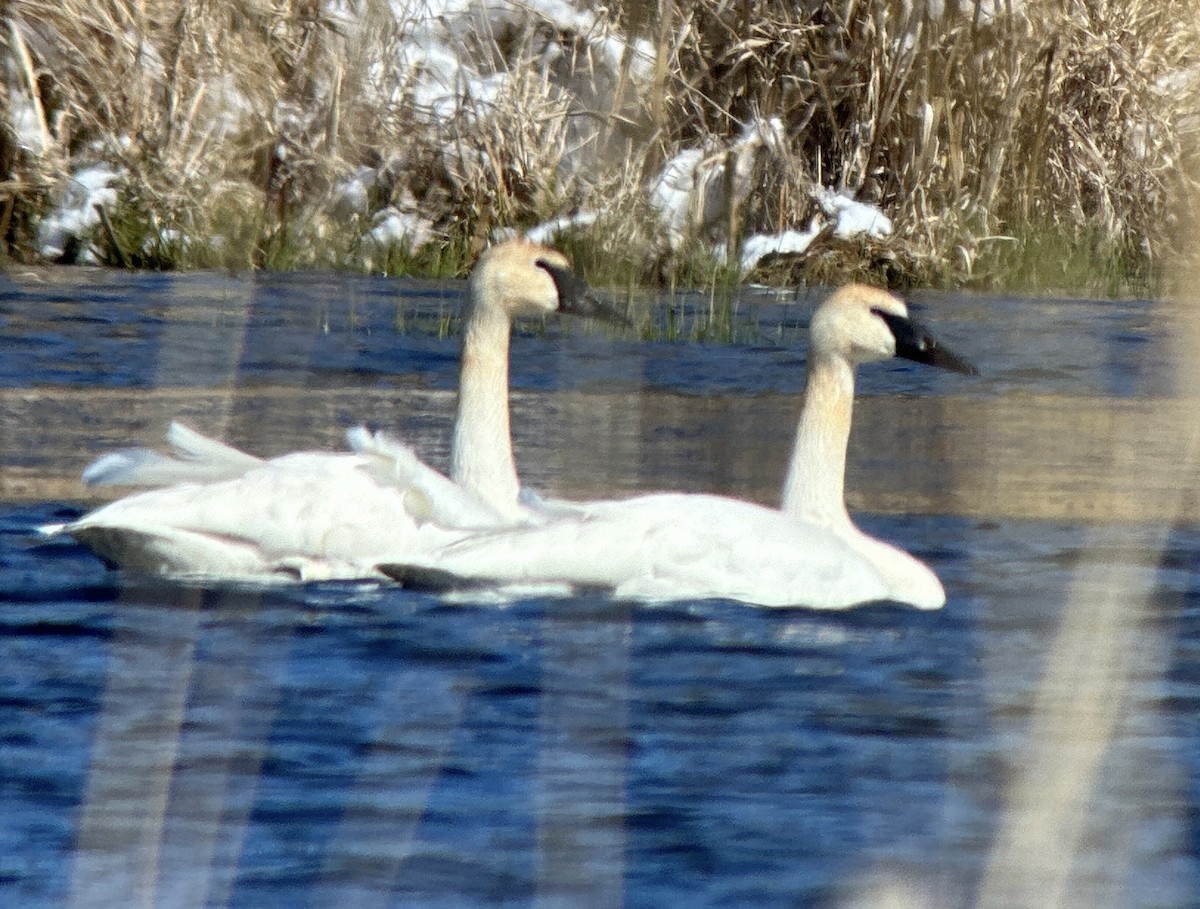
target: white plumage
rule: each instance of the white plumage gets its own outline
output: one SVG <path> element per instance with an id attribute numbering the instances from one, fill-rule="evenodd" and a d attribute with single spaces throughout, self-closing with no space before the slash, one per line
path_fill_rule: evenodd
<path id="1" fill-rule="evenodd" d="M 929 610 L 945 603 L 943 586 L 929 568 L 904 551 L 865 534 L 852 523 L 844 505 L 844 471 L 854 392 L 854 371 L 860 363 L 897 356 L 968 373 L 975 369 L 939 344 L 909 316 L 905 302 L 884 291 L 853 284 L 834 293 L 813 316 L 805 401 L 784 492 L 783 507 L 778 510 L 719 496 L 663 493 L 621 501 L 579 504 L 549 503 L 542 525 L 485 530 L 446 545 L 431 558 L 399 559 L 382 567 L 385 574 L 410 583 L 523 585 L 540 584 L 606 588 L 618 596 L 644 600 L 726 598 L 758 605 L 840 608 L 877 600 L 893 600 Z"/>
<path id="2" fill-rule="evenodd" d="M 375 565 L 386 556 L 424 551 L 464 530 L 530 520 L 530 510 L 521 504 L 511 441 L 508 400 L 508 355 L 512 318 L 560 312 L 622 319 L 588 294 L 559 251 L 517 239 L 486 251 L 472 274 L 464 318 L 459 398 L 454 433 L 450 479 L 424 464 L 409 447 L 383 434 L 356 428 L 347 435 L 354 454 L 300 452 L 269 460 L 256 458 L 174 423 L 168 433 L 169 455 L 138 448 L 102 456 L 84 472 L 87 483 L 157 487 L 117 500 L 69 524 L 45 528 L 46 532 L 70 534 L 111 565 L 150 574 L 181 578 L 257 580 L 379 577 Z"/>
<path id="3" fill-rule="evenodd" d="M 444 546 L 429 559 L 413 564 L 384 566 L 385 573 L 408 583 L 454 586 L 464 581 L 525 588 L 548 585 L 611 590 L 617 597 L 654 601 L 684 599 L 724 598 L 765 606 L 801 605 L 828 608 L 887 598 L 889 589 L 884 578 L 868 564 L 861 563 L 848 545 L 812 523 L 790 519 L 779 511 L 721 496 L 659 493 L 628 500 L 587 504 L 570 516 L 558 512 L 544 523 L 510 532 L 485 530 Z"/>

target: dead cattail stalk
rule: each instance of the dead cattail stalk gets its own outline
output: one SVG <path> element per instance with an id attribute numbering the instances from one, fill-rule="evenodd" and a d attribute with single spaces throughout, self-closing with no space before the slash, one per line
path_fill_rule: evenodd
<path id="1" fill-rule="evenodd" d="M 99 218 L 105 234 L 110 254 L 116 261 L 119 267 L 124 269 L 129 267 L 129 262 L 122 249 L 108 213 L 102 205 L 96 204 L 93 207 Z"/>
<path id="2" fill-rule="evenodd" d="M 17 192 L 13 190 L 8 193 L 4 203 L 3 208 L 0 212 L 0 242 L 7 246 L 10 227 L 13 213 L 17 198 Z"/>
<path id="3" fill-rule="evenodd" d="M 1183 143 L 1200 68 L 1200 0 L 1139 0 L 1121 5 L 1039 0 L 930 4 L 899 0 L 698 0 L 575 6 L 591 23 L 587 35 L 539 8 L 472 6 L 469 29 L 432 20 L 422 2 L 403 10 L 385 0 L 365 0 L 352 20 L 327 5 L 164 0 L 8 0 L 2 36 L 15 86 L 36 105 L 42 146 L 61 158 L 20 153 L 0 179 L 43 188 L 65 171 L 102 157 L 124 176 L 121 205 L 108 211 L 116 229 L 185 231 L 194 251 L 216 237 L 253 234 L 291 243 L 297 264 L 326 255 L 325 233 L 336 220 L 359 238 L 384 207 L 422 212 L 442 239 L 528 225 L 584 207 L 603 188 L 621 187 L 623 209 L 649 216 L 644 195 L 664 162 L 686 148 L 723 156 L 753 118 L 778 118 L 784 146 L 761 157 L 746 193 L 725 190 L 718 235 L 807 226 L 815 211 L 812 184 L 870 194 L 896 226 L 885 258 L 913 281 L 938 262 L 951 280 L 996 236 L 1047 231 L 1090 237 L 1155 261 L 1176 243 L 1163 205 L 1187 181 Z M 430 110 L 426 65 L 413 48 L 431 40 L 463 43 L 444 48 L 478 71 L 463 86 L 489 82 L 483 98 L 465 90 Z M 640 274 L 661 274 L 673 267 L 646 225 L 612 231 L 595 242 L 637 238 Z M 351 212 L 338 199 L 337 185 L 363 170 L 376 175 Z M 33 223 L 48 193 L 22 194 L 9 222 Z M 696 218 L 695 249 L 714 225 Z M 89 160 L 67 162 L 67 148 Z"/>
<path id="4" fill-rule="evenodd" d="M 662 129 L 666 108 L 667 73 L 671 58 L 671 39 L 675 17 L 675 0 L 658 0 L 654 69 L 650 89 L 650 120 L 656 130 Z"/>

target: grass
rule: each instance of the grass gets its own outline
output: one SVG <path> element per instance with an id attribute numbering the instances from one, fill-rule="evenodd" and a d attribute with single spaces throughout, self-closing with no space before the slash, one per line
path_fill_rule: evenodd
<path id="1" fill-rule="evenodd" d="M 13 129 L 0 128 L 0 255 L 20 261 L 36 258 L 38 221 L 58 203 L 71 170 L 102 160 L 124 175 L 117 202 L 85 241 L 107 263 L 143 268 L 327 268 L 446 277 L 464 274 L 481 246 L 503 229 L 519 231 L 564 214 L 602 210 L 596 222 L 564 232 L 557 241 L 596 283 L 630 294 L 638 287 L 705 289 L 718 301 L 741 279 L 711 251 L 753 233 L 805 228 L 819 211 L 813 188 L 832 188 L 878 204 L 896 226 L 886 240 L 820 238 L 806 254 L 762 263 L 751 280 L 819 285 L 857 278 L 903 288 L 916 285 L 1139 294 L 1161 287 L 1160 266 L 1191 250 L 1178 216 L 1197 194 L 1200 0 L 1038 0 L 945 4 L 944 16 L 903 0 L 728 0 L 580 5 L 593 27 L 576 31 L 531 15 L 454 22 L 461 53 L 491 79 L 488 97 L 466 96 L 434 113 L 422 93 L 422 68 L 404 54 L 431 25 L 416 2 L 406 18 L 384 0 L 367 0 L 355 21 L 341 20 L 321 4 L 103 0 L 9 0 L 0 16 L 0 110 L 32 109 L 45 140 L 41 149 L 20 144 Z M 673 240 L 647 198 L 664 163 L 686 148 L 703 151 L 706 194 Z M 375 222 L 391 209 L 425 218 L 429 242 L 380 245 L 369 237 Z M 637 39 L 652 49 L 650 68 L 638 69 L 632 51 L 607 55 L 600 39 Z M 777 120 L 780 138 L 746 145 L 740 137 L 747 122 Z M 339 188 L 362 172 L 370 175 L 361 198 L 349 200 Z"/>
<path id="2" fill-rule="evenodd" d="M 1072 292 L 1101 297 L 1134 297 L 1153 298 L 1161 296 L 1168 276 L 1146 256 L 1144 250 L 1109 238 L 1094 228 L 1067 231 L 1060 227 L 1030 224 L 1016 236 L 995 239 L 981 254 L 974 267 L 976 285 L 984 288 L 1000 286 L 1009 291 L 1019 293 Z"/>

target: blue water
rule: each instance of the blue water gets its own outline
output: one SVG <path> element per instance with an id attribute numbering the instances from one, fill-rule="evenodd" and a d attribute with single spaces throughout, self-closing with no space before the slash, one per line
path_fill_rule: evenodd
<path id="1" fill-rule="evenodd" d="M 240 384 L 281 383 L 310 387 L 401 384 L 453 390 L 457 379 L 457 341 L 444 333 L 454 327 L 460 285 L 316 274 L 259 275 L 246 279 L 213 275 L 177 276 L 94 272 L 67 283 L 14 282 L 0 273 L 0 387 L 23 387 L 32 383 L 92 387 L 221 386 L 234 374 Z M 1031 300 L 923 293 L 914 302 L 949 346 L 969 352 L 984 378 L 969 386 L 901 361 L 873 368 L 860 376 L 860 394 L 893 390 L 896 373 L 905 373 L 905 392 L 927 394 L 949 386 L 958 394 L 988 395 L 1023 390 L 1104 396 L 1159 395 L 1173 391 L 1168 327 L 1154 323 L 1146 301 Z M 685 394 L 798 392 L 803 389 L 805 332 L 812 305 L 823 292 L 746 291 L 727 318 L 737 342 L 730 344 L 697 341 L 709 319 L 710 299 L 700 294 L 680 295 L 669 306 L 634 303 L 634 319 L 659 338 L 673 320 L 683 340 L 645 342 L 606 330 L 581 331 L 562 321 L 519 326 L 512 343 L 512 388 L 598 391 L 662 391 Z M 228 358 L 210 356 L 213 349 L 230 352 Z"/>
<path id="2" fill-rule="evenodd" d="M 1123 629 L 1122 651 L 1132 658 L 1114 735 L 1089 796 L 1074 812 L 1083 829 L 1068 880 L 1079 899 L 1117 907 L 1200 907 L 1200 530 L 1177 526 L 1154 548 L 1125 549 L 1129 528 L 939 516 L 860 516 L 865 530 L 900 541 L 935 568 L 950 594 L 947 608 L 930 614 L 883 604 L 842 613 L 754 609 L 719 601 L 640 607 L 598 596 L 492 605 L 451 601 L 373 583 L 207 589 L 162 585 L 112 573 L 71 541 L 39 542 L 32 529 L 80 513 L 77 505 L 0 505 L 0 905 L 6 906 L 467 907 L 829 907 L 855 904 L 890 881 L 932 906 L 970 906 L 980 895 L 1065 606 L 1089 559 L 1145 576 L 1146 602 Z M 453 384 L 454 339 L 438 337 L 440 310 L 453 311 L 458 289 L 414 284 L 403 291 L 410 334 L 397 337 L 395 288 L 373 280 L 332 278 L 196 279 L 99 274 L 38 293 L 14 286 L 0 296 L 0 385 L 148 386 L 205 381 L 163 356 L 170 345 L 229 343 L 239 382 Z M 930 320 L 986 371 L 980 390 L 912 373 L 903 388 L 982 395 L 1022 389 L 1119 397 L 1170 389 L 1156 364 L 1164 343 L 1137 303 L 996 302 L 1009 317 L 986 324 L 979 299 L 929 296 Z M 652 343 L 563 327 L 525 329 L 514 346 L 514 385 L 550 391 L 652 382 L 679 393 L 762 393 L 799 387 L 806 311 L 793 301 L 741 309 L 777 339 L 738 346 Z M 1061 348 L 1053 368 L 1037 366 L 1034 352 Z M 878 391 L 892 384 L 885 369 L 863 378 Z M 164 306 L 194 306 L 194 315 L 162 317 Z"/>

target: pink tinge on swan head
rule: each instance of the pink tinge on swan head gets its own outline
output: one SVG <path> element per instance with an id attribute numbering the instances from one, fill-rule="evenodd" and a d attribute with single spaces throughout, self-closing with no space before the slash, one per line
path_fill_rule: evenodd
<path id="1" fill-rule="evenodd" d="M 853 365 L 896 357 L 976 376 L 979 372 L 972 364 L 940 343 L 926 325 L 912 317 L 904 300 L 889 291 L 860 284 L 851 284 L 837 290 L 818 307 L 810 326 L 812 349 L 817 356 L 840 357 Z"/>
<path id="2" fill-rule="evenodd" d="M 572 269 L 566 256 L 559 250 L 518 237 L 493 246 L 482 254 L 471 276 L 471 294 L 475 305 L 497 306 L 511 317 L 547 315 L 556 312 L 628 325 L 629 321 L 625 315 L 597 297 Z"/>

